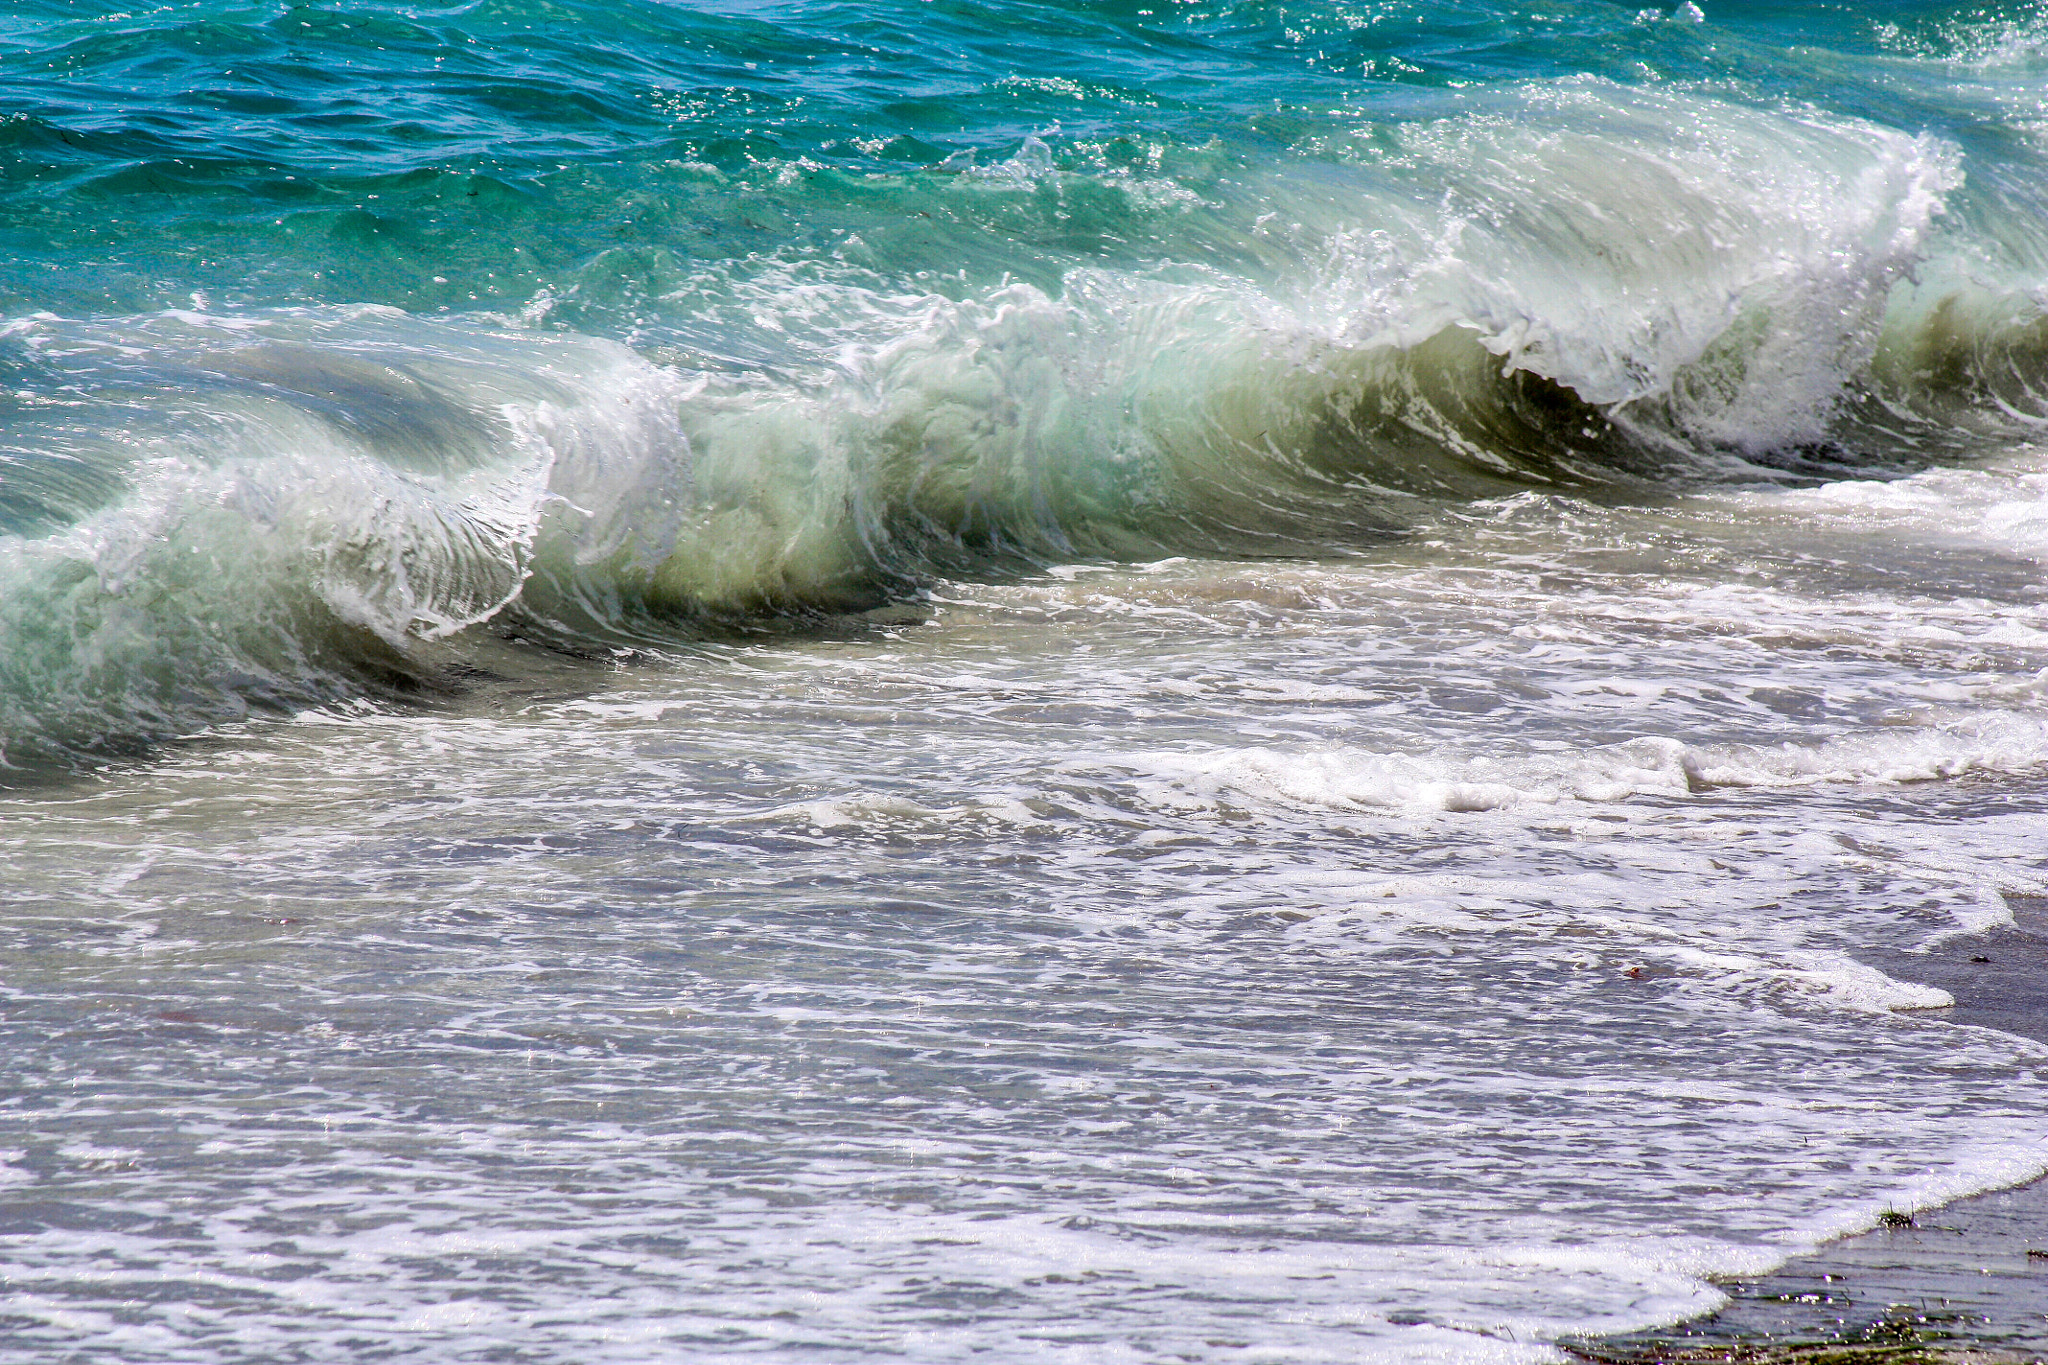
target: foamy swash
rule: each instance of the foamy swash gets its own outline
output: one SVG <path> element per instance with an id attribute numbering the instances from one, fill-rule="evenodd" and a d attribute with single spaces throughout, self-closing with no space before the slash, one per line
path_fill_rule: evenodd
<path id="1" fill-rule="evenodd" d="M 1709 98 L 1569 79 L 1502 91 L 1472 114 L 1398 125 L 1344 165 L 1274 168 L 1249 189 L 1261 273 L 1187 264 L 1068 270 L 1056 291 L 1010 282 L 945 294 L 838 260 L 767 255 L 730 263 L 704 292 L 734 354 L 781 350 L 776 363 L 720 363 L 671 346 L 671 360 L 489 314 L 426 319 L 379 306 L 13 320 L 0 338 L 8 388 L 0 572 L 0 739 L 8 766 L 28 770 L 183 734 L 249 710 L 452 683 L 466 633 L 482 629 L 580 650 L 652 642 L 777 616 L 870 609 L 937 573 L 1176 553 L 1317 554 L 1403 531 L 1428 506 L 1538 484 L 1609 485 L 1632 497 L 1709 480 L 1897 474 L 2030 435 L 2048 420 L 2048 317 L 2023 269 L 2040 229 L 1966 193 L 1959 148 L 1840 117 L 1758 111 Z M 1066 176 L 1036 140 L 962 192 L 1014 197 Z M 1104 185 L 1119 194 L 1165 192 L 1127 179 Z"/>

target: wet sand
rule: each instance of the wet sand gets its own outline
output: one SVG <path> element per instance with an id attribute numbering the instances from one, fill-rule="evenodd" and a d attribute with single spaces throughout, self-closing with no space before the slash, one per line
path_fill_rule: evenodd
<path id="1" fill-rule="evenodd" d="M 1722 1283 L 1734 1302 L 1712 1316 L 1665 1330 L 1566 1344 L 1575 1356 L 1609 1365 L 1705 1365 L 1705 1361 L 1823 1365 L 2048 1365 L 2048 1178 L 2027 1186 L 1975 1196 L 1914 1215 L 1911 1226 L 1885 1226 L 1829 1245 L 1768 1275 Z M 2016 923 L 1984 934 L 1953 939 L 1924 954 L 1892 954 L 1868 960 L 1897 978 L 1939 986 L 1954 995 L 1957 1004 L 1943 1014 L 1959 1023 L 2000 1029 L 2048 1042 L 2048 897 L 2009 897 Z"/>

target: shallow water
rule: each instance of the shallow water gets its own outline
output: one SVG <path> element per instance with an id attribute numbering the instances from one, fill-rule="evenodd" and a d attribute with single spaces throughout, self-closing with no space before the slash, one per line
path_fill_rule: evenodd
<path id="1" fill-rule="evenodd" d="M 2048 1168 L 2042 1043 L 1954 1021 L 1900 963 L 2048 895 L 2048 344 L 2039 15 L 1923 8 L 1880 23 L 1830 10 L 1313 6 L 558 6 L 541 16 L 485 4 L 181 7 L 140 15 L 20 7 L 0 23 L 5 168 L 0 509 L 1 960 L 0 1342 L 32 1360 L 1542 1360 L 1556 1338 L 1671 1323 L 1719 1301 L 1706 1276 L 1755 1273 L 1833 1234 Z"/>

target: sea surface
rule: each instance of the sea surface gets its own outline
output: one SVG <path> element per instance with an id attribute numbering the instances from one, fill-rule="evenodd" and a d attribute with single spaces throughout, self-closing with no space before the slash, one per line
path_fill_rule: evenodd
<path id="1" fill-rule="evenodd" d="M 2040 4 L 1329 0 L 156 0 L 8 0 L 0 29 L 0 1346 L 8 1362 L 1000 1362 L 1543 1362 L 1561 1338 L 1665 1325 L 1723 1302 L 1708 1277 L 1756 1275 L 1830 1237 L 2048 1168 L 2048 1044 L 1949 1017 L 1950 995 L 1897 965 L 2001 928 L 2048 891 L 2048 18 Z"/>

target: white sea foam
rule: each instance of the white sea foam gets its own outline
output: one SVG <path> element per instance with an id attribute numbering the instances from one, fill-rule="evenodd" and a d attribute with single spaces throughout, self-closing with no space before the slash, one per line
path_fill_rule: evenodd
<path id="1" fill-rule="evenodd" d="M 1251 802 L 1302 808 L 1458 813 L 1556 805 L 1562 802 L 1610 803 L 1641 796 L 1683 799 L 1724 787 L 1803 787 L 1829 783 L 1899 783 L 1941 780 L 1972 773 L 2029 773 L 2048 763 L 2048 719 L 2029 713 L 1994 713 L 1938 724 L 1809 744 L 1695 746 L 1665 738 L 1637 740 L 1565 756 L 1506 757 L 1329 751 L 1293 752 L 1262 748 L 1188 754 L 1156 753 L 1124 759 L 1140 772 L 1166 779 L 1152 798 L 1173 805 Z"/>
<path id="2" fill-rule="evenodd" d="M 2009 554 L 2038 558 L 2048 554 L 2048 473 L 2029 466 L 2030 460 L 2015 468 L 1931 470 L 1904 479 L 1885 481 L 1845 480 L 1786 494 L 1778 504 L 1784 511 L 1835 525 L 1893 534 L 1910 533 L 1920 538 L 1970 543 Z"/>

